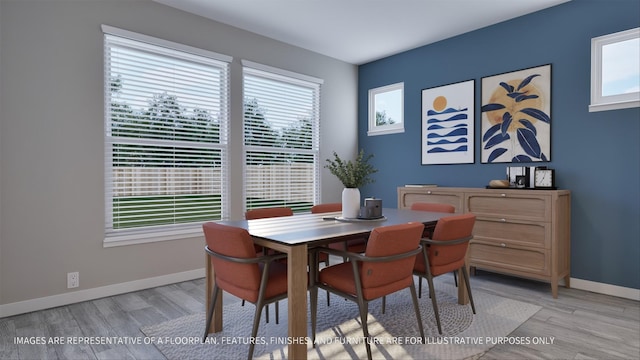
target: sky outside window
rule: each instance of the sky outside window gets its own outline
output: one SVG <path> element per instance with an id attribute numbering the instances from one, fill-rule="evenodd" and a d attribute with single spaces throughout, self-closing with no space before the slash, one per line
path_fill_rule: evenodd
<path id="1" fill-rule="evenodd" d="M 602 96 L 608 96 L 631 93 L 640 91 L 640 39 L 636 38 L 628 40 L 614 43 L 603 46 L 602 53 Z"/>
<path id="2" fill-rule="evenodd" d="M 381 112 L 379 113 L 386 112 L 387 118 L 392 120 L 396 124 L 402 122 L 402 111 L 401 107 L 402 103 L 402 89 L 393 90 L 381 93 L 375 95 L 375 109 L 376 113 Z"/>

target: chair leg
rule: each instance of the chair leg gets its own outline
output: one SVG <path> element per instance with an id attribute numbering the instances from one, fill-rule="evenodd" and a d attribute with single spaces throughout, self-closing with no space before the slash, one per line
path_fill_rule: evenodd
<path id="1" fill-rule="evenodd" d="M 327 305 L 329 308 L 330 304 L 330 292 L 328 291 L 326 291 L 327 301 Z M 329 259 L 329 255 L 327 255 L 327 260 L 326 258 L 325 265 L 326 267 L 330 266 Z"/>
<path id="2" fill-rule="evenodd" d="M 422 292 L 422 277 L 420 276 L 418 276 L 419 281 L 418 282 L 419 288 L 418 293 L 418 297 L 421 298 Z"/>
<path id="3" fill-rule="evenodd" d="M 252 328 L 251 339 L 255 339 L 257 335 L 257 332 L 259 325 L 262 309 L 264 306 L 262 297 L 257 300 L 253 324 Z M 248 358 L 250 360 L 254 357 L 253 356 L 255 346 L 255 342 L 251 340 L 249 349 Z M 267 307 L 268 309 L 268 304 Z"/>
<path id="4" fill-rule="evenodd" d="M 463 273 L 463 275 L 468 295 L 469 295 L 469 300 L 472 308 L 473 314 L 476 314 L 475 306 L 474 303 L 470 286 L 469 275 L 465 266 L 462 267 Z"/>
<path id="5" fill-rule="evenodd" d="M 265 313 L 266 319 L 265 317 L 266 323 L 269 323 L 269 307 L 270 306 L 266 305 L 265 309 Z"/>
<path id="6" fill-rule="evenodd" d="M 383 296 L 382 299 L 382 314 L 385 314 L 386 306 L 386 296 Z"/>
<path id="7" fill-rule="evenodd" d="M 423 325 L 420 312 L 418 300 L 415 287 L 415 284 L 412 282 L 410 286 L 410 289 L 412 297 L 414 308 L 416 315 L 417 320 L 420 333 L 423 343 L 426 343 L 426 338 L 424 332 Z"/>
<path id="8" fill-rule="evenodd" d="M 368 302 L 364 300 L 362 289 L 362 285 L 360 281 L 360 275 L 358 266 L 357 261 L 352 261 L 352 268 L 355 282 L 356 290 L 356 298 L 360 314 L 362 325 L 368 360 L 372 360 L 372 356 L 370 343 L 368 327 Z"/>
<path id="9" fill-rule="evenodd" d="M 276 324 L 279 324 L 279 304 L 276 300 L 274 307 L 275 307 L 275 312 Z"/>
<path id="10" fill-rule="evenodd" d="M 343 243 L 343 249 L 346 253 L 348 250 L 348 243 L 349 242 L 345 241 Z M 349 258 L 345 255 L 343 255 L 343 262 L 346 262 L 348 259 Z"/>
<path id="11" fill-rule="evenodd" d="M 372 355 L 368 327 L 368 303 L 359 297 L 358 302 L 360 313 L 360 315 L 366 348 L 367 354 L 367 359 L 370 360 L 372 359 Z"/>
<path id="12" fill-rule="evenodd" d="M 265 319 L 266 323 L 269 323 L 269 308 L 267 304 L 266 309 Z M 245 300 L 243 298 L 241 305 L 242 306 L 246 305 L 245 304 Z M 277 317 L 277 302 L 276 304 L 276 315 Z M 278 319 L 276 318 L 276 324 L 278 324 Z"/>
<path id="13" fill-rule="evenodd" d="M 456 287 L 458 287 L 457 272 L 458 271 L 453 271 L 454 283 Z"/>
<path id="14" fill-rule="evenodd" d="M 208 335 L 213 315 L 213 311 L 215 307 L 219 291 L 219 287 L 215 284 L 214 283 L 214 287 L 210 306 L 208 310 L 207 318 L 204 336 L 203 337 L 203 342 L 204 342 Z"/>
<path id="15" fill-rule="evenodd" d="M 262 270 L 261 280 L 258 293 L 258 297 L 255 306 L 256 306 L 253 325 L 252 330 L 252 339 L 256 338 L 258 328 L 263 307 L 265 306 L 265 290 L 267 285 L 270 263 L 266 262 L 264 267 Z M 252 359 L 255 346 L 255 342 L 251 340 L 250 344 L 248 358 L 250 360 Z M 268 303 L 267 306 L 267 312 L 268 310 Z"/>
<path id="16" fill-rule="evenodd" d="M 310 305 L 311 323 L 312 341 L 312 345 L 315 349 L 316 330 L 317 316 L 317 296 L 318 290 L 317 286 L 310 287 Z"/>
<path id="17" fill-rule="evenodd" d="M 435 291 L 432 277 L 428 276 L 427 280 L 429 287 L 430 297 L 432 301 L 432 306 L 434 310 L 435 315 L 439 334 L 442 334 L 441 324 L 439 316 L 439 312 L 437 304 Z"/>
<path id="18" fill-rule="evenodd" d="M 269 323 L 269 308 L 267 304 L 266 309 L 265 319 L 266 323 Z M 241 305 L 242 306 L 246 305 L 245 304 L 245 300 L 243 298 Z M 277 302 L 276 305 L 276 318 L 278 315 Z M 279 320 L 277 317 L 276 319 L 276 324 L 280 323 L 279 322 Z"/>

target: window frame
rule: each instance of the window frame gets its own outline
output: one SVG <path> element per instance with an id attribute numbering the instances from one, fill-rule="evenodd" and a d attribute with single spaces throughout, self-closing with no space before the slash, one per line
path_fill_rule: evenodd
<path id="1" fill-rule="evenodd" d="M 324 80 L 307 75 L 269 66 L 243 59 L 241 61 L 243 69 L 242 71 L 243 87 L 242 91 L 243 97 L 243 109 L 246 95 L 245 88 L 247 81 L 246 76 L 248 75 L 264 79 L 268 81 L 280 82 L 295 86 L 305 87 L 313 90 L 314 94 L 313 106 L 312 137 L 312 148 L 308 149 L 271 147 L 263 145 L 247 145 L 246 132 L 246 122 L 245 115 L 243 110 L 243 186 L 243 212 L 248 211 L 248 197 L 250 192 L 255 189 L 246 182 L 249 180 L 248 171 L 248 153 L 253 151 L 260 152 L 287 153 L 313 157 L 313 175 L 312 173 L 313 188 L 310 201 L 312 205 L 318 203 L 320 198 L 320 125 L 321 121 L 320 106 L 321 88 Z M 294 212 L 307 212 L 308 209 L 298 209 L 293 205 Z M 272 206 L 280 206 L 277 204 L 266 204 L 267 207 Z"/>
<path id="2" fill-rule="evenodd" d="M 404 133 L 404 82 L 400 82 L 380 87 L 373 88 L 368 91 L 368 136 L 372 136 L 389 134 L 400 133 Z M 394 92 L 400 90 L 400 96 L 399 103 L 394 105 L 399 107 L 400 115 L 400 121 L 393 124 L 389 124 L 377 125 L 377 114 L 376 110 L 378 106 L 376 99 L 377 95 L 382 95 Z"/>
<path id="3" fill-rule="evenodd" d="M 591 102 L 589 106 L 589 112 L 595 112 L 636 107 L 640 107 L 640 91 L 628 93 L 605 96 L 602 95 L 603 89 L 603 83 L 602 79 L 603 71 L 603 66 L 607 66 L 603 62 L 603 49 L 605 46 L 635 39 L 640 39 L 640 28 L 635 28 L 627 30 L 597 37 L 591 39 Z"/>
<path id="4" fill-rule="evenodd" d="M 187 149 L 206 149 L 220 154 L 220 174 L 219 185 L 221 189 L 220 209 L 221 219 L 229 218 L 229 203 L 228 199 L 229 185 L 229 117 L 230 95 L 229 88 L 230 76 L 229 67 L 233 58 L 229 56 L 113 27 L 102 24 L 104 57 L 104 97 L 105 175 L 105 232 L 103 242 L 103 247 L 110 247 L 198 237 L 202 236 L 201 221 L 177 222 L 171 224 L 153 225 L 115 229 L 113 225 L 113 175 L 113 144 L 145 144 L 145 146 L 166 146 L 171 143 L 174 148 Z M 131 43 L 132 48 L 141 51 L 146 51 L 157 56 L 175 57 L 177 59 L 208 59 L 200 65 L 217 67 L 222 75 L 218 84 L 220 97 L 219 111 L 220 129 L 218 142 L 201 142 L 185 140 L 177 137 L 173 140 L 158 141 L 151 137 L 141 137 L 133 138 L 125 137 L 121 140 L 111 136 L 111 73 L 111 50 L 118 38 Z M 151 49 L 140 50 L 150 45 Z M 153 52 L 154 47 L 159 51 Z"/>

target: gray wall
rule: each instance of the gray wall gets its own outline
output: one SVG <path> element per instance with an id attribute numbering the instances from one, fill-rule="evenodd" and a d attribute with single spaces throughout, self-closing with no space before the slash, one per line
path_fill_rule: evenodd
<path id="1" fill-rule="evenodd" d="M 233 56 L 231 71 L 232 218 L 242 217 L 242 156 L 242 103 L 240 58 L 324 79 L 321 103 L 321 159 L 329 158 L 333 149 L 344 156 L 353 156 L 357 149 L 357 68 L 352 65 L 149 1 L 2 1 L 0 5 L 0 75 L 0 215 L 0 305 L 66 293 L 66 272 L 80 271 L 80 290 L 100 287 L 204 268 L 203 238 L 196 238 L 103 249 L 104 221 L 104 190 L 103 45 L 100 25 L 104 24 Z M 323 201 L 339 201 L 342 185 L 323 168 L 322 187 Z"/>
<path id="2" fill-rule="evenodd" d="M 0 205 L 0 304 L 2 304 L 3 294 L 3 290 L 2 285 L 3 281 L 2 252 L 2 225 L 3 221 L 2 210 L 2 206 Z M 0 3 L 0 84 L 4 84 L 4 79 L 2 76 L 4 72 L 1 71 L 2 67 L 2 48 L 1 44 L 2 34 L 2 28 L 1 24 L 2 14 L 2 7 Z M 0 204 L 2 203 L 2 166 L 1 157 L 2 151 L 0 151 Z M 2 117 L 0 114 L 0 150 L 2 149 L 2 130 L 1 121 Z M 0 86 L 0 111 L 2 108 L 2 86 Z"/>

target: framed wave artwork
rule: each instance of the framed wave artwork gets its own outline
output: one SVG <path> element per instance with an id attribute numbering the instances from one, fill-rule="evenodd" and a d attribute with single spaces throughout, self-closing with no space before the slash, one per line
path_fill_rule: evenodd
<path id="1" fill-rule="evenodd" d="M 422 90 L 422 128 L 421 137 L 422 165 L 441 164 L 463 164 L 474 163 L 474 105 L 475 79 Z"/>

